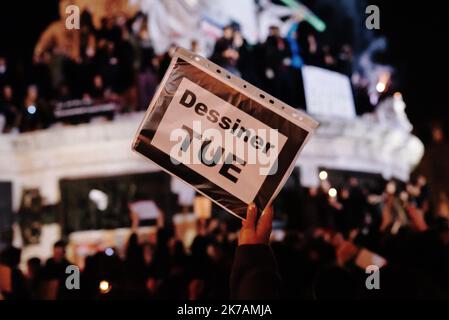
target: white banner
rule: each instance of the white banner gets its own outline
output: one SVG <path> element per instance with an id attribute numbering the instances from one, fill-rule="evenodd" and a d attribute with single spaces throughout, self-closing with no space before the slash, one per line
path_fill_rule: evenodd
<path id="1" fill-rule="evenodd" d="M 307 110 L 309 114 L 328 117 L 333 117 L 345 119 L 353 119 L 356 117 L 354 101 L 349 77 L 342 74 L 313 66 L 303 66 L 302 71 L 303 79 Z"/>

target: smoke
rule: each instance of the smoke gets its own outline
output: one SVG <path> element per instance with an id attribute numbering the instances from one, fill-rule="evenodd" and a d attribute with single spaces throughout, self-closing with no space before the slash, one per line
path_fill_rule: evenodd
<path id="1" fill-rule="evenodd" d="M 359 81 L 365 82 L 364 85 L 366 85 L 371 104 L 376 105 L 378 102 L 379 94 L 385 91 L 389 86 L 391 77 L 395 70 L 392 66 L 378 63 L 375 61 L 374 57 L 387 50 L 387 41 L 383 36 L 375 40 L 363 51 L 358 60 L 358 64 L 357 69 L 360 76 Z"/>

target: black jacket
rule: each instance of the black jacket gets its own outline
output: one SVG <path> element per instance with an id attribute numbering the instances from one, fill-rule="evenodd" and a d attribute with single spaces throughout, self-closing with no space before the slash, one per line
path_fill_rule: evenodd
<path id="1" fill-rule="evenodd" d="M 260 244 L 261 245 L 242 245 L 238 247 L 236 253 L 230 279 L 230 283 L 231 299 L 278 299 L 280 296 L 280 277 L 278 271 L 276 262 L 269 246 Z"/>

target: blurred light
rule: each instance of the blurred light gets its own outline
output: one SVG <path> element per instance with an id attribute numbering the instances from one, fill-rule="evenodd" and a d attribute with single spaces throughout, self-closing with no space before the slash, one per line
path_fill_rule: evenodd
<path id="1" fill-rule="evenodd" d="M 285 4 L 287 6 L 297 11 L 304 19 L 306 21 L 311 25 L 318 31 L 321 32 L 325 31 L 326 27 L 326 24 L 317 16 L 305 6 L 293 0 L 281 0 L 281 2 Z"/>
<path id="2" fill-rule="evenodd" d="M 337 190 L 334 188 L 330 188 L 328 192 L 328 195 L 331 197 L 336 197 L 337 195 Z"/>
<path id="3" fill-rule="evenodd" d="M 328 173 L 327 172 L 323 170 L 324 171 L 320 171 L 319 176 L 320 180 L 326 180 L 328 176 Z"/>
<path id="4" fill-rule="evenodd" d="M 376 86 L 376 90 L 380 93 L 385 92 L 383 91 L 387 88 L 386 87 L 385 83 L 379 82 L 378 82 Z"/>
<path id="5" fill-rule="evenodd" d="M 378 95 L 374 92 L 370 93 L 369 92 L 369 96 L 370 104 L 373 106 L 377 105 L 377 104 L 379 100 L 379 99 Z"/>
<path id="6" fill-rule="evenodd" d="M 378 80 L 376 87 L 376 91 L 379 93 L 383 93 L 386 89 L 387 85 L 390 81 L 390 79 L 391 75 L 389 71 L 384 71 L 379 75 Z"/>
<path id="7" fill-rule="evenodd" d="M 35 114 L 37 109 L 36 108 L 34 105 L 31 105 L 27 107 L 27 112 L 30 114 Z"/>
<path id="8" fill-rule="evenodd" d="M 187 4 L 191 7 L 195 7 L 198 3 L 198 0 L 186 0 Z"/>
<path id="9" fill-rule="evenodd" d="M 103 211 L 105 211 L 107 209 L 108 205 L 108 198 L 107 194 L 100 190 L 94 189 L 90 190 L 90 191 L 88 196 L 90 200 L 94 202 L 98 210 Z"/>
<path id="10" fill-rule="evenodd" d="M 402 99 L 402 94 L 399 92 L 395 92 L 394 94 L 394 98 L 398 99 Z"/>
<path id="11" fill-rule="evenodd" d="M 111 289 L 111 287 L 108 281 L 104 280 L 100 282 L 99 286 L 100 292 L 104 294 L 108 293 Z"/>
<path id="12" fill-rule="evenodd" d="M 111 256 L 114 255 L 114 250 L 111 248 L 107 248 L 106 250 L 105 248 L 105 253 L 107 256 Z"/>

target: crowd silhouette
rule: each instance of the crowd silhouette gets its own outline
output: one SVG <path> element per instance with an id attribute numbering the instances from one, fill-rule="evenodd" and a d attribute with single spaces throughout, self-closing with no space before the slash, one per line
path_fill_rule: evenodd
<path id="1" fill-rule="evenodd" d="M 353 177 L 339 189 L 336 196 L 329 196 L 329 182 L 323 181 L 319 188 L 303 188 L 297 196 L 300 208 L 297 219 L 275 229 L 270 238 L 272 213 L 256 222 L 256 217 L 249 215 L 238 235 L 225 220 L 214 218 L 198 220 L 197 235 L 188 249 L 169 226 L 159 226 L 155 243 L 139 240 L 136 233 L 131 232 L 123 255 L 115 248 L 109 248 L 86 258 L 81 275 L 81 290 L 68 290 L 65 285 L 67 266 L 71 264 L 65 256 L 65 245 L 62 241 L 55 244 L 52 258 L 45 262 L 33 257 L 27 261 L 27 269 L 24 273 L 19 269 L 20 249 L 9 247 L 2 252 L 0 262 L 12 270 L 12 291 L 2 295 L 8 299 L 43 299 L 51 297 L 59 299 L 181 299 L 274 298 L 325 299 L 426 298 L 447 298 L 449 293 L 449 203 L 443 195 L 438 203 L 432 204 L 426 180 L 422 175 L 405 184 L 393 181 L 386 182 L 384 190 L 378 194 L 372 194 Z M 380 266 L 382 290 L 368 290 L 365 285 L 365 264 L 376 264 Z M 362 262 L 362 251 L 371 253 L 369 261 Z M 255 225 L 263 230 L 247 229 Z"/>

